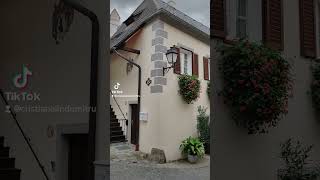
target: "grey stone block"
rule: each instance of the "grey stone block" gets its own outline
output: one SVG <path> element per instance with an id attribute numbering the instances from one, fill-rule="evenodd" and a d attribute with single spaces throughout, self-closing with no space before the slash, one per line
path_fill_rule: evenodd
<path id="1" fill-rule="evenodd" d="M 151 77 L 152 77 L 161 76 L 159 77 L 163 76 L 163 69 L 153 69 L 155 70 L 151 70 Z"/>
<path id="2" fill-rule="evenodd" d="M 163 61 L 155 61 L 154 64 L 156 69 L 161 69 L 159 68 L 167 67 L 167 62 Z"/>
<path id="3" fill-rule="evenodd" d="M 164 29 L 164 22 L 160 21 L 156 21 L 152 26 L 152 31 L 153 31 L 157 29 Z"/>
<path id="4" fill-rule="evenodd" d="M 161 37 L 158 37 L 152 40 L 152 46 L 157 45 L 163 45 L 164 41 L 165 40 Z"/>
<path id="5" fill-rule="evenodd" d="M 156 37 L 162 37 L 167 39 L 168 37 L 168 32 L 167 32 L 163 30 L 159 29 L 158 30 L 157 29 L 155 33 Z"/>
<path id="6" fill-rule="evenodd" d="M 166 159 L 165 152 L 163 150 L 155 148 L 152 148 L 150 158 L 149 156 L 149 160 L 157 163 L 162 164 L 166 163 Z"/>
<path id="7" fill-rule="evenodd" d="M 167 47 L 162 45 L 156 45 L 155 48 L 155 52 L 159 52 L 166 53 L 167 51 Z"/>
<path id="8" fill-rule="evenodd" d="M 156 54 L 152 54 L 151 57 L 151 61 L 163 60 L 163 55 L 165 54 L 161 53 L 154 53 Z"/>
<path id="9" fill-rule="evenodd" d="M 162 93 L 163 91 L 163 87 L 160 85 L 154 85 L 156 86 L 151 86 L 151 93 Z"/>
<path id="10" fill-rule="evenodd" d="M 167 85 L 167 79 L 163 77 L 155 77 L 154 80 L 154 84 L 157 85 Z"/>

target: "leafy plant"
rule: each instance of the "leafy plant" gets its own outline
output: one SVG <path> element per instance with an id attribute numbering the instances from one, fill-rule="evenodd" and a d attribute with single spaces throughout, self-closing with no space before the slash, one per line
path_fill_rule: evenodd
<path id="1" fill-rule="evenodd" d="M 197 128 L 199 133 L 199 138 L 204 144 L 205 149 L 206 153 L 209 153 L 210 151 L 210 134 L 209 119 L 210 119 L 206 112 L 207 110 L 208 109 L 201 106 L 198 106 L 197 124 Z"/>
<path id="2" fill-rule="evenodd" d="M 319 169 L 311 165 L 309 159 L 310 155 L 309 155 L 313 148 L 313 145 L 307 146 L 303 145 L 300 141 L 295 141 L 291 139 L 290 139 L 285 142 L 286 143 L 281 144 L 281 152 L 280 156 L 283 160 L 285 164 L 285 168 L 280 170 L 279 172 L 279 176 L 281 180 L 315 180 L 320 174 Z"/>
<path id="3" fill-rule="evenodd" d="M 179 79 L 178 82 L 180 88 L 179 92 L 183 99 L 189 104 L 198 99 L 198 98 L 200 94 L 200 90 L 201 86 L 200 87 L 200 82 L 197 78 L 197 77 L 184 74 L 185 75 L 181 75 L 177 78 Z"/>
<path id="4" fill-rule="evenodd" d="M 287 111 L 289 92 L 292 86 L 291 81 L 290 66 L 287 60 L 283 58 L 279 52 L 266 47 L 264 45 L 241 40 L 241 41 L 231 45 L 223 45 L 217 49 L 221 54 L 220 69 L 223 73 L 224 85 L 223 89 L 221 93 L 224 97 L 225 103 L 231 106 L 233 114 L 233 118 L 239 126 L 247 128 L 249 134 L 260 133 L 267 133 L 269 127 L 275 127 L 278 123 L 283 115 L 287 114 Z"/>
<path id="5" fill-rule="evenodd" d="M 209 99 L 210 97 L 210 82 L 208 82 L 207 87 L 207 92 Z"/>
<path id="6" fill-rule="evenodd" d="M 313 72 L 313 81 L 311 87 L 311 93 L 314 107 L 316 108 L 314 109 L 320 110 L 320 65 L 318 64 L 314 67 Z"/>
<path id="7" fill-rule="evenodd" d="M 187 155 L 191 155 L 196 156 L 200 158 L 202 158 L 204 155 L 205 154 L 204 147 L 203 143 L 199 140 L 199 138 L 190 137 L 185 140 L 184 140 L 180 146 L 180 150 L 182 151 L 182 154 Z"/>

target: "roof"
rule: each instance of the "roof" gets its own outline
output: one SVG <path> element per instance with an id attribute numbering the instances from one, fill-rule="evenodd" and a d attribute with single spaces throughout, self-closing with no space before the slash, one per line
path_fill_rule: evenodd
<path id="1" fill-rule="evenodd" d="M 205 41 L 209 43 L 210 35 L 210 29 L 206 26 L 190 17 L 184 13 L 171 6 L 167 3 L 160 0 L 144 0 L 131 15 L 127 20 L 122 23 L 115 34 L 111 38 L 111 42 L 110 44 L 111 48 L 119 46 L 148 22 L 159 16 L 165 20 L 175 25 L 179 25 L 180 29 L 189 33 L 193 35 L 199 39 Z"/>

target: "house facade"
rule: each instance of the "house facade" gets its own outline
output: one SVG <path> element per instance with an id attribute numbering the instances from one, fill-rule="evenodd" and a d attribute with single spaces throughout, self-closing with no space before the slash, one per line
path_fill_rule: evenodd
<path id="1" fill-rule="evenodd" d="M 284 116 L 277 127 L 269 129 L 269 134 L 253 135 L 248 135 L 246 131 L 235 124 L 230 114 L 229 107 L 224 104 L 222 99 L 218 96 L 218 92 L 223 88 L 222 76 L 217 67 L 218 59 L 213 59 L 212 64 L 214 68 L 212 72 L 213 82 L 215 84 L 212 103 L 215 105 L 214 112 L 211 118 L 215 119 L 213 127 L 214 146 L 213 150 L 214 158 L 214 162 L 211 167 L 214 173 L 210 175 L 212 179 L 233 179 L 260 180 L 278 179 L 277 175 L 278 169 L 283 168 L 283 164 L 280 158 L 280 144 L 290 138 L 301 140 L 304 144 L 315 144 L 311 159 L 318 161 L 320 157 L 320 145 L 319 140 L 320 136 L 319 115 L 313 107 L 312 99 L 309 93 L 312 80 L 312 69 L 319 55 L 319 1 L 315 0 L 211 0 L 211 20 L 212 28 L 211 34 L 212 54 L 216 45 L 220 43 L 228 43 L 231 39 L 240 38 L 246 36 L 252 41 L 261 41 L 270 47 L 279 50 L 286 59 L 288 59 L 292 67 L 293 83 L 292 97 L 289 98 L 288 109 L 288 114 Z"/>
<path id="2" fill-rule="evenodd" d="M 170 3 L 171 5 L 159 0 L 153 0 L 151 1 L 144 1 L 122 25 L 118 29 L 111 39 L 111 48 L 114 48 L 124 56 L 130 59 L 141 67 L 141 100 L 140 119 L 135 113 L 134 106 L 138 104 L 137 93 L 138 95 L 138 69 L 123 59 L 113 52 L 111 55 L 111 62 L 110 67 L 111 71 L 110 86 L 114 98 L 110 97 L 111 106 L 115 113 L 118 119 L 128 119 L 128 125 L 124 125 L 123 130 L 128 142 L 139 146 L 140 151 L 146 153 L 150 153 L 153 147 L 164 151 L 167 161 L 177 160 L 181 158 L 181 153 L 179 149 L 182 140 L 190 136 L 198 136 L 196 125 L 197 123 L 197 107 L 201 105 L 208 108 L 208 114 L 210 109 L 209 100 L 207 93 L 207 88 L 209 80 L 209 60 L 210 54 L 209 29 L 200 23 L 195 21 L 172 6 L 174 3 Z M 179 74 L 185 74 L 197 76 L 201 83 L 201 90 L 200 97 L 192 104 L 185 103 L 179 93 L 178 78 Z M 179 57 L 177 62 L 174 67 L 168 71 L 168 73 L 163 74 L 163 67 L 169 67 L 165 54 L 172 46 L 176 46 L 179 50 Z M 130 49 L 139 50 L 140 54 L 124 51 L 124 49 Z M 136 118 L 139 122 L 139 131 L 136 133 Z M 134 138 L 138 132 L 138 140 Z"/>

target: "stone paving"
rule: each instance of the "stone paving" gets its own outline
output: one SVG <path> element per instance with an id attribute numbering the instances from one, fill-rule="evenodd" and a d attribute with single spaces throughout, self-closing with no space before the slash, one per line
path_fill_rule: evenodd
<path id="1" fill-rule="evenodd" d="M 110 169 L 111 171 L 111 180 L 210 180 L 210 157 L 205 155 L 204 159 L 195 164 L 191 164 L 183 160 L 179 161 L 172 162 L 164 164 L 156 164 L 152 162 L 142 159 L 140 153 L 134 151 L 134 147 L 125 143 L 120 143 L 116 144 L 112 144 L 110 149 L 111 155 Z"/>

